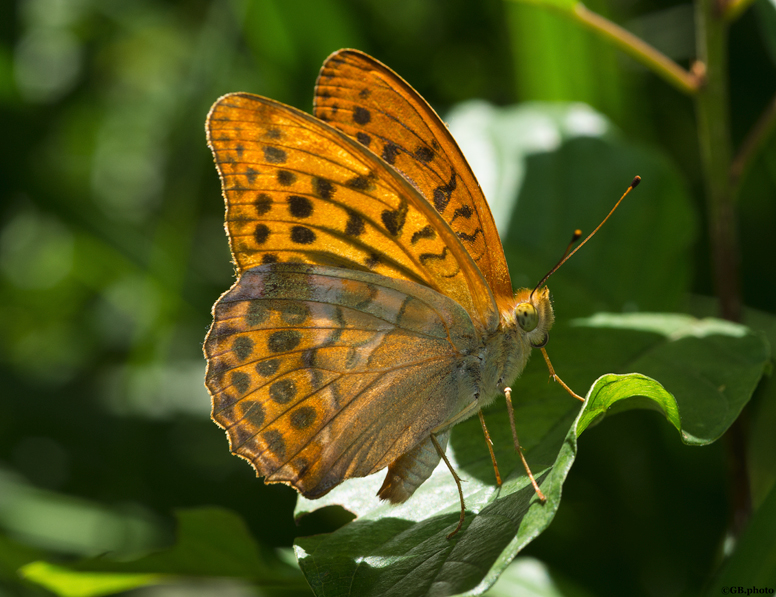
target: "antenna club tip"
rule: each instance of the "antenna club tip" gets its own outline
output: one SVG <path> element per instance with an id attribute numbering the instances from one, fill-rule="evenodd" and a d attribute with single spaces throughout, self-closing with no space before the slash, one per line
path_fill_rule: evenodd
<path id="1" fill-rule="evenodd" d="M 637 175 L 638 176 L 635 176 L 631 184 L 631 188 L 635 188 L 641 181 L 641 177 Z"/>
<path id="2" fill-rule="evenodd" d="M 576 229 L 573 234 L 572 237 L 572 242 L 574 242 L 580 238 L 581 238 L 582 234 L 582 230 L 580 229 Z"/>

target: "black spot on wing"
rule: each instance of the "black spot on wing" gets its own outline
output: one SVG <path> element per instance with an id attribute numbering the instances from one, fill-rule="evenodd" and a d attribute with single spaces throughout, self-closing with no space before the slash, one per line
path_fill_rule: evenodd
<path id="1" fill-rule="evenodd" d="M 286 162 L 287 158 L 287 154 L 284 150 L 274 146 L 265 146 L 261 149 L 263 149 L 264 157 L 267 163 L 277 164 L 281 164 Z"/>
<path id="2" fill-rule="evenodd" d="M 380 255 L 374 252 L 371 252 L 368 257 L 365 261 L 365 265 L 370 269 L 373 269 L 380 261 Z"/>
<path id="3" fill-rule="evenodd" d="M 454 191 L 457 185 L 456 174 L 454 170 L 451 173 L 451 177 L 448 183 L 438 186 L 433 192 L 433 202 L 435 207 L 440 214 L 443 213 L 449 202 L 453 191 Z"/>
<path id="4" fill-rule="evenodd" d="M 279 367 L 280 363 L 279 359 L 274 358 L 270 359 L 261 361 L 256 364 L 255 369 L 258 374 L 263 377 L 269 377 L 275 374 Z"/>
<path id="5" fill-rule="evenodd" d="M 361 191 L 365 192 L 374 190 L 375 186 L 375 178 L 372 174 L 368 176 L 357 176 L 348 180 L 345 184 L 345 186 L 354 190 Z"/>
<path id="6" fill-rule="evenodd" d="M 422 162 L 427 163 L 434 159 L 435 155 L 434 151 L 433 151 L 425 145 L 421 145 L 416 149 L 414 154 L 417 159 Z"/>
<path id="7" fill-rule="evenodd" d="M 407 208 L 405 204 L 396 210 L 386 210 L 382 212 L 381 217 L 383 223 L 386 229 L 392 236 L 396 237 L 400 235 L 406 220 Z"/>
<path id="8" fill-rule="evenodd" d="M 219 360 L 220 361 L 211 361 L 207 371 L 207 380 L 208 382 L 212 381 L 221 386 L 223 376 L 229 369 L 229 365 L 227 362 Z"/>
<path id="9" fill-rule="evenodd" d="M 265 419 L 265 413 L 261 404 L 257 401 L 251 401 L 249 409 L 245 413 L 243 417 L 245 419 L 250 423 L 257 428 L 261 428 L 263 426 Z"/>
<path id="10" fill-rule="evenodd" d="M 241 394 L 245 394 L 250 388 L 250 376 L 244 372 L 240 371 L 234 371 L 231 376 L 231 383 L 237 390 Z"/>
<path id="11" fill-rule="evenodd" d="M 348 217 L 345 229 L 345 234 L 356 237 L 362 235 L 365 229 L 365 224 L 361 215 L 354 211 L 347 209 Z"/>
<path id="12" fill-rule="evenodd" d="M 469 234 L 462 232 L 457 233 L 458 237 L 464 241 L 473 242 L 482 231 L 480 228 L 477 228 L 473 234 Z"/>
<path id="13" fill-rule="evenodd" d="M 293 185 L 296 181 L 296 175 L 292 172 L 284 170 L 278 170 L 276 174 L 276 178 L 278 183 L 282 186 L 289 186 Z"/>
<path id="14" fill-rule="evenodd" d="M 257 224 L 254 233 L 254 239 L 256 243 L 260 245 L 266 242 L 269 236 L 270 232 L 269 227 L 264 224 Z"/>
<path id="15" fill-rule="evenodd" d="M 313 207 L 311 201 L 304 196 L 290 195 L 287 199 L 289 214 L 295 218 L 306 218 L 313 214 Z"/>
<path id="16" fill-rule="evenodd" d="M 232 344 L 232 351 L 239 360 L 244 361 L 252 354 L 254 346 L 253 340 L 247 336 L 238 336 Z"/>
<path id="17" fill-rule="evenodd" d="M 313 193 L 319 198 L 328 200 L 332 198 L 335 188 L 332 182 L 322 177 L 313 177 Z"/>
<path id="18" fill-rule="evenodd" d="M 258 299 L 253 299 L 248 303 L 248 307 L 246 313 L 246 320 L 249 326 L 255 327 L 265 322 L 269 316 L 269 311 L 262 300 Z"/>
<path id="19" fill-rule="evenodd" d="M 256 198 L 253 204 L 254 204 L 255 209 L 258 216 L 261 216 L 265 214 L 270 211 L 272 204 L 272 200 L 270 196 L 261 192 Z"/>
<path id="20" fill-rule="evenodd" d="M 291 236 L 290 234 L 291 241 L 297 244 L 308 245 L 316 241 L 316 234 L 309 228 L 302 226 L 295 226 L 291 228 Z"/>
<path id="21" fill-rule="evenodd" d="M 282 321 L 287 325 L 298 325 L 307 320 L 310 315 L 309 310 L 305 304 L 300 302 L 283 302 L 278 310 L 280 312 Z"/>
<path id="22" fill-rule="evenodd" d="M 275 353 L 282 353 L 290 351 L 297 347 L 301 341 L 302 337 L 300 332 L 296 330 L 281 330 L 272 333 L 268 340 L 267 347 L 270 352 Z"/>
<path id="23" fill-rule="evenodd" d="M 286 445 L 281 433 L 276 430 L 270 430 L 262 434 L 262 436 L 266 443 L 266 450 L 273 454 L 273 455 L 279 459 L 283 459 L 285 457 L 286 449 Z"/>
<path id="24" fill-rule="evenodd" d="M 429 224 L 423 228 L 417 231 L 412 235 L 411 239 L 411 243 L 414 244 L 422 239 L 432 239 L 436 237 L 436 232 Z"/>
<path id="25" fill-rule="evenodd" d="M 470 206 L 465 204 L 455 210 L 452 218 L 449 223 L 451 224 L 458 217 L 462 217 L 468 220 L 472 216 L 474 212 Z"/>
<path id="26" fill-rule="evenodd" d="M 271 399 L 278 404 L 286 404 L 293 400 L 297 393 L 297 387 L 293 380 L 289 379 L 282 379 L 270 384 L 269 393 Z"/>
<path id="27" fill-rule="evenodd" d="M 371 141 L 371 137 L 366 133 L 362 132 L 358 132 L 356 135 L 356 139 L 363 145 L 367 147 L 370 145 Z"/>
<path id="28" fill-rule="evenodd" d="M 395 165 L 397 154 L 398 156 L 399 148 L 395 143 L 388 141 L 385 145 L 381 156 L 388 164 Z"/>
<path id="29" fill-rule="evenodd" d="M 246 171 L 246 178 L 249 184 L 252 185 L 255 183 L 258 173 L 255 169 L 249 166 Z"/>
<path id="30" fill-rule="evenodd" d="M 447 254 L 448 249 L 445 246 L 442 251 L 438 254 L 432 253 L 424 253 L 419 256 L 419 259 L 424 265 L 430 261 L 444 260 Z"/>
<path id="31" fill-rule="evenodd" d="M 371 112 L 365 108 L 360 106 L 356 106 L 353 112 L 353 120 L 355 123 L 363 126 L 370 122 L 371 118 Z"/>
<path id="32" fill-rule="evenodd" d="M 299 430 L 303 430 L 313 424 L 317 417 L 317 414 L 314 408 L 310 406 L 303 406 L 294 410 L 291 414 L 290 420 L 293 427 Z"/>

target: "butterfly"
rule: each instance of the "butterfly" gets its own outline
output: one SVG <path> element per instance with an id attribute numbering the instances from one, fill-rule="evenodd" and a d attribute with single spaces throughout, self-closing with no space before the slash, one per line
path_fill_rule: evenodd
<path id="1" fill-rule="evenodd" d="M 545 346 L 554 317 L 548 288 L 513 290 L 505 256 L 489 206 L 468 163 L 443 122 L 421 96 L 394 71 L 362 52 L 345 48 L 331 55 L 324 63 L 315 86 L 314 116 L 267 98 L 245 93 L 226 94 L 212 106 L 205 127 L 226 200 L 226 228 L 238 279 L 213 307 L 213 322 L 203 347 L 207 361 L 206 385 L 212 397 L 212 417 L 227 433 L 231 452 L 249 461 L 267 483 L 287 483 L 309 499 L 321 497 L 346 479 L 388 470 L 378 497 L 397 503 L 407 500 L 441 461 L 453 425 L 475 414 L 509 389 L 508 384 L 522 372 L 533 348 Z M 460 529 L 466 507 L 453 467 L 461 499 Z"/>

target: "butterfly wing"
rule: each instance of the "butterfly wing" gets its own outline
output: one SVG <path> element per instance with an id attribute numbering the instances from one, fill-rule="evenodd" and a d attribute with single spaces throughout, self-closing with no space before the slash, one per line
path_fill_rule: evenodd
<path id="1" fill-rule="evenodd" d="M 472 171 L 456 142 L 441 119 L 422 97 L 396 73 L 370 56 L 355 50 L 340 50 L 329 57 L 323 65 L 316 85 L 314 115 L 379 155 L 412 182 L 422 195 L 428 199 L 456 234 L 488 282 L 498 303 L 512 300 L 513 292 L 507 265 L 495 223 L 486 200 Z"/>
<path id="2" fill-rule="evenodd" d="M 479 336 L 467 312 L 454 301 L 422 285 L 371 273 L 324 266 L 282 263 L 245 270 L 233 287 L 219 299 L 213 309 L 214 321 L 204 346 L 208 360 L 207 385 L 213 398 L 213 419 L 227 431 L 232 451 L 250 461 L 267 482 L 287 482 L 309 498 L 320 497 L 344 479 L 366 475 L 383 468 L 429 437 L 429 433 L 476 398 L 479 380 Z"/>
<path id="3" fill-rule="evenodd" d="M 285 105 L 257 96 L 242 93 L 227 95 L 216 102 L 207 119 L 208 140 L 220 174 L 227 205 L 226 222 L 232 252 L 239 272 L 258 265 L 277 262 L 299 262 L 366 271 L 423 284 L 459 302 L 483 330 L 493 331 L 498 327 L 499 316 L 494 297 L 485 279 L 456 234 L 412 184 L 365 147 L 317 119 Z"/>

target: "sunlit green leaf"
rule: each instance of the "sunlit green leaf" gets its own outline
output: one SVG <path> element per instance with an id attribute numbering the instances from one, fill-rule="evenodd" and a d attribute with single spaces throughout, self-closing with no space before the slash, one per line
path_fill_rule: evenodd
<path id="1" fill-rule="evenodd" d="M 44 587 L 62 597 L 96 597 L 104 595 L 109 595 L 139 587 L 158 583 L 164 580 L 164 575 L 136 573 L 123 573 L 77 572 L 64 567 L 45 562 L 39 561 L 25 565 L 19 573 L 29 581 Z"/>

